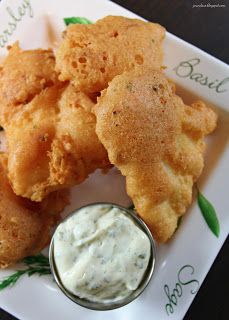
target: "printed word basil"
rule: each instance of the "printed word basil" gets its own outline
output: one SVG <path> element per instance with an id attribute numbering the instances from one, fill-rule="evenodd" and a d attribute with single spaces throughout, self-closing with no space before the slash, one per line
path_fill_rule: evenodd
<path id="1" fill-rule="evenodd" d="M 178 66 L 174 68 L 176 75 L 182 78 L 188 78 L 198 83 L 203 86 L 207 86 L 210 89 L 212 89 L 216 91 L 216 93 L 223 93 L 227 91 L 228 91 L 229 83 L 229 77 L 225 78 L 221 80 L 215 79 L 216 80 L 209 79 L 209 77 L 200 72 L 196 72 L 196 68 L 201 62 L 202 61 L 198 58 L 194 58 L 189 60 L 180 62 Z"/>

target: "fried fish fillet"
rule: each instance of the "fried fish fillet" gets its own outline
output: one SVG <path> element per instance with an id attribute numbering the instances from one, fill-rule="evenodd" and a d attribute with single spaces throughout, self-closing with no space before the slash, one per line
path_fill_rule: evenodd
<path id="1" fill-rule="evenodd" d="M 182 100 L 173 91 L 174 87 L 167 80 L 161 72 L 144 68 L 140 68 L 114 78 L 107 89 L 103 91 L 98 103 L 95 108 L 95 113 L 97 118 L 96 131 L 100 140 L 107 150 L 110 162 L 116 166 L 126 178 L 127 192 L 132 199 L 138 213 L 148 225 L 154 236 L 160 242 L 166 242 L 173 234 L 177 226 L 178 217 L 184 214 L 192 198 L 192 188 L 193 184 L 201 174 L 204 165 L 203 154 L 205 148 L 204 137 L 215 129 L 217 117 L 215 113 L 202 102 L 198 101 L 189 106 L 184 104 Z"/>
<path id="2" fill-rule="evenodd" d="M 105 149 L 99 141 L 95 131 L 95 117 L 90 111 L 94 105 L 89 98 L 80 92 L 76 92 L 72 85 L 67 85 L 67 87 L 61 88 L 53 86 L 44 90 L 41 94 L 37 96 L 12 118 L 10 123 L 5 130 L 8 143 L 8 175 L 16 194 L 29 198 L 35 201 L 41 201 L 46 195 L 55 190 L 72 186 L 80 183 L 86 179 L 89 174 L 98 168 L 105 168 L 109 163 Z"/>
<path id="3" fill-rule="evenodd" d="M 5 164 L 4 165 L 5 159 L 1 154 L 0 159 L 0 268 L 4 268 L 20 260 L 29 255 L 35 254 L 41 251 L 48 243 L 50 239 L 50 230 L 58 221 L 60 217 L 59 214 L 68 202 L 67 194 L 62 191 L 58 191 L 51 194 L 43 201 L 39 203 L 34 203 L 30 200 L 19 197 L 14 194 L 7 178 Z"/>
<path id="4" fill-rule="evenodd" d="M 162 64 L 162 41 L 165 35 L 165 29 L 158 24 L 146 22 L 136 19 L 131 19 L 119 16 L 107 16 L 94 24 L 88 25 L 82 25 L 78 24 L 69 26 L 64 34 L 64 38 L 57 51 L 56 57 L 57 71 L 60 72 L 61 81 L 70 80 L 78 90 L 81 90 L 87 93 L 91 93 L 98 92 L 107 87 L 109 81 L 117 75 L 134 68 L 139 65 L 149 66 L 156 68 L 160 68 Z"/>
<path id="5" fill-rule="evenodd" d="M 92 172 L 98 168 L 103 168 L 109 165 L 107 153 L 95 134 L 95 116 L 90 112 L 94 104 L 83 92 L 77 92 L 72 85 L 59 82 L 54 71 L 54 60 L 50 58 L 51 53 L 47 54 L 47 51 L 36 50 L 28 51 L 19 51 L 18 47 L 13 47 L 3 65 L 0 78 L 0 118 L 5 130 L 8 150 L 8 176 L 14 191 L 18 195 L 29 198 L 35 201 L 40 201 L 51 192 L 81 183 Z M 11 93 L 15 83 L 7 79 L 15 79 L 18 87 L 18 97 Z M 15 58 L 21 62 L 18 70 L 14 62 Z M 20 82 L 16 79 L 21 75 Z M 39 59 L 34 59 L 37 54 Z M 15 49 L 18 54 L 15 56 Z M 25 62 L 22 60 L 26 56 Z M 9 67 L 12 62 L 12 68 Z"/>
<path id="6" fill-rule="evenodd" d="M 55 58 L 53 52 L 50 50 L 40 50 L 42 49 L 24 51 L 20 49 L 18 42 L 16 42 L 10 49 L 8 54 L 0 68 L 0 123 L 4 126 L 9 121 L 12 114 L 21 108 L 21 104 L 25 104 L 32 100 L 35 95 L 40 93 L 44 89 L 58 83 L 58 78 L 54 69 L 55 65 Z"/>

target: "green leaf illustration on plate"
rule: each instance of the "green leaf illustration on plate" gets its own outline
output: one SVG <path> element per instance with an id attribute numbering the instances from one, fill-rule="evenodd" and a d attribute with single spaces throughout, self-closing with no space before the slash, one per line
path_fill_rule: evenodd
<path id="1" fill-rule="evenodd" d="M 41 254 L 40 254 L 36 256 L 27 257 L 22 260 L 26 266 L 26 268 L 21 270 L 18 270 L 14 273 L 4 279 L 0 282 L 0 291 L 8 287 L 10 287 L 14 285 L 22 276 L 26 274 L 30 277 L 34 274 L 38 274 L 39 276 L 46 275 L 50 275 L 51 273 L 49 262 L 48 258 Z"/>
<path id="2" fill-rule="evenodd" d="M 86 18 L 82 17 L 68 17 L 63 19 L 65 23 L 66 27 L 67 26 L 71 24 L 92 24 L 92 22 Z"/>
<path id="3" fill-rule="evenodd" d="M 201 194 L 199 190 L 198 189 L 197 199 L 199 207 L 204 218 L 207 224 L 210 229 L 215 235 L 217 237 L 219 237 L 220 232 L 220 228 L 219 221 L 217 217 L 216 212 L 212 204 Z"/>

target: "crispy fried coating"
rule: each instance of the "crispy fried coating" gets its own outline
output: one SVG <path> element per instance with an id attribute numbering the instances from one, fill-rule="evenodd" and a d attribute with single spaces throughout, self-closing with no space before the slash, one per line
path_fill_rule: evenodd
<path id="1" fill-rule="evenodd" d="M 55 58 L 53 52 L 50 50 L 40 50 L 42 49 L 24 51 L 20 49 L 18 42 L 16 42 L 9 51 L 9 53 L 4 61 L 2 66 L 0 66 L 0 123 L 4 126 L 4 122 L 10 121 L 10 116 L 20 108 L 20 105 L 27 103 L 32 100 L 35 95 L 40 93 L 45 88 L 57 83 L 58 82 L 57 75 L 54 69 L 55 63 Z"/>
<path id="2" fill-rule="evenodd" d="M 35 201 L 40 201 L 48 194 L 52 191 L 72 186 L 80 183 L 87 178 L 89 174 L 98 168 L 104 168 L 109 164 L 107 153 L 102 145 L 99 141 L 95 131 L 95 117 L 90 111 L 94 105 L 88 97 L 80 92 L 76 92 L 74 86 L 68 85 L 63 88 L 53 86 L 44 90 L 41 94 L 36 97 L 13 117 L 6 129 L 9 156 L 8 161 L 8 175 L 16 194 L 29 198 Z"/>
<path id="3" fill-rule="evenodd" d="M 108 89 L 104 90 L 95 108 L 95 112 L 97 119 L 96 131 L 100 140 L 107 150 L 111 163 L 117 166 L 126 178 L 127 192 L 132 199 L 138 213 L 148 225 L 154 236 L 160 242 L 165 242 L 171 237 L 177 226 L 178 217 L 184 214 L 192 198 L 192 186 L 202 172 L 203 166 L 203 154 L 205 146 L 203 137 L 213 131 L 216 126 L 216 114 L 201 101 L 196 102 L 189 106 L 185 105 L 181 99 L 173 93 L 174 88 L 161 72 L 144 68 L 140 68 L 114 78 L 109 85 Z"/>
<path id="4" fill-rule="evenodd" d="M 95 116 L 90 112 L 94 104 L 84 93 L 78 91 L 71 85 L 59 82 L 54 71 L 54 60 L 50 58 L 50 52 L 38 50 L 22 51 L 14 46 L 10 51 L 8 56 L 3 64 L 0 79 L 0 113 L 6 136 L 8 146 L 8 176 L 14 191 L 18 195 L 29 198 L 35 201 L 40 201 L 52 191 L 57 190 L 81 183 L 92 172 L 98 168 L 103 168 L 109 165 L 107 153 L 95 134 Z M 18 93 L 22 92 L 17 99 L 11 93 L 15 84 L 7 79 L 14 79 L 17 69 L 14 59 L 21 61 L 18 73 L 24 75 L 18 83 Z M 14 50 L 19 51 L 16 56 Z M 10 68 L 10 62 L 14 68 Z"/>
<path id="5" fill-rule="evenodd" d="M 56 54 L 57 70 L 60 74 L 61 81 L 70 80 L 78 90 L 81 90 L 87 93 L 98 92 L 107 87 L 109 81 L 117 75 L 134 68 L 139 65 L 149 66 L 156 68 L 160 68 L 162 64 L 162 41 L 165 35 L 165 29 L 158 24 L 146 22 L 136 19 L 131 19 L 119 16 L 107 16 L 94 24 L 88 25 L 82 25 L 78 24 L 69 26 L 64 34 L 64 38 L 58 49 Z"/>
<path id="6" fill-rule="evenodd" d="M 0 268 L 4 268 L 20 260 L 29 255 L 35 254 L 39 252 L 47 245 L 50 239 L 50 230 L 58 221 L 60 217 L 59 214 L 68 202 L 68 198 L 66 193 L 62 191 L 55 192 L 51 194 L 43 201 L 39 203 L 34 203 L 27 199 L 22 198 L 15 195 L 9 183 L 6 173 L 5 160 L 1 154 L 0 159 Z"/>

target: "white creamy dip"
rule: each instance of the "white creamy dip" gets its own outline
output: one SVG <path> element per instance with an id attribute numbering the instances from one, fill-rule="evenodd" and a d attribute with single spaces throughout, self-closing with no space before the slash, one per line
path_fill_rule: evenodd
<path id="1" fill-rule="evenodd" d="M 54 258 L 58 273 L 62 283 L 66 289 L 79 297 L 95 302 L 107 302 L 116 301 L 128 296 L 139 286 L 149 262 L 151 248 L 149 238 L 122 210 L 110 205 L 94 205 L 83 208 L 58 226 L 54 236 Z"/>

